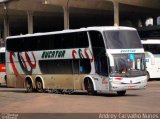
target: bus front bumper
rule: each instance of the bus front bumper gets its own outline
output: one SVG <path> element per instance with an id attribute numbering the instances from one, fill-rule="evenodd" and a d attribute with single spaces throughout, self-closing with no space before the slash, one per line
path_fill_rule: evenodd
<path id="1" fill-rule="evenodd" d="M 123 80 L 127 80 L 131 80 L 133 81 L 125 81 L 121 80 L 123 81 L 110 81 L 110 91 L 116 91 L 131 90 L 136 90 L 145 89 L 147 85 L 147 82 L 146 77 L 141 77 L 141 78 L 146 80 L 137 81 L 133 82 L 135 81 L 131 79 L 129 78 Z"/>
<path id="2" fill-rule="evenodd" d="M 112 91 L 116 91 L 129 90 L 136 90 L 145 89 L 147 84 L 146 83 L 140 84 L 113 84 L 112 82 L 110 90 Z"/>

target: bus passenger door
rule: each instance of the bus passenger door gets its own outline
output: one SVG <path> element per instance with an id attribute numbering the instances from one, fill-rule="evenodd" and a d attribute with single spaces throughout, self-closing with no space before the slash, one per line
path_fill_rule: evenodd
<path id="1" fill-rule="evenodd" d="M 97 87 L 100 87 L 100 90 L 107 91 L 109 90 L 109 63 L 108 57 L 106 55 L 106 49 L 103 37 L 101 32 L 97 31 L 90 31 L 89 33 L 92 49 L 94 57 L 94 59 L 95 71 L 98 77 L 98 82 L 97 82 L 99 86 Z"/>
<path id="2" fill-rule="evenodd" d="M 108 63 L 109 65 L 107 56 L 102 56 L 100 57 L 96 57 L 95 60 L 95 68 L 96 72 L 99 76 L 99 80 L 100 78 L 99 83 L 99 84 L 101 88 L 100 90 L 105 91 L 109 91 L 109 75 L 108 77 L 109 73 L 109 68 Z"/>

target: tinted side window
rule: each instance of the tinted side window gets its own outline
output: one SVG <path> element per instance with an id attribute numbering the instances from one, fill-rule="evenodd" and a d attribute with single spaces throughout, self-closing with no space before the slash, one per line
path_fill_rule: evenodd
<path id="1" fill-rule="evenodd" d="M 97 74 L 108 76 L 108 61 L 106 57 L 106 51 L 103 39 L 103 37 L 101 33 L 97 31 L 90 31 L 89 33 L 92 45 L 92 48 L 95 60 L 94 59 L 96 73 L 99 73 Z"/>
<path id="2" fill-rule="evenodd" d="M 101 75 L 108 76 L 108 60 L 106 56 L 105 56 L 95 59 L 95 68 L 97 73 Z"/>
<path id="3" fill-rule="evenodd" d="M 72 73 L 76 74 L 80 74 L 78 73 L 85 74 L 90 73 L 91 69 L 90 61 L 89 59 L 85 59 L 77 60 L 79 59 L 74 60 L 68 59 L 66 60 L 40 60 L 39 63 L 40 69 L 43 74 L 74 74 Z"/>
<path id="4" fill-rule="evenodd" d="M 23 47 L 23 43 L 22 38 L 18 38 L 14 39 L 8 39 L 6 45 L 7 50 L 10 51 L 20 51 L 21 47 Z"/>
<path id="5" fill-rule="evenodd" d="M 146 51 L 148 51 L 154 54 L 160 54 L 160 44 L 143 44 L 145 52 Z"/>
<path id="6" fill-rule="evenodd" d="M 89 46 L 88 38 L 87 33 L 88 32 L 76 32 L 74 33 L 66 33 L 62 35 L 62 37 L 61 41 L 63 45 L 62 48 L 67 48 L 65 49 L 72 48 L 84 48 Z"/>
<path id="7" fill-rule="evenodd" d="M 104 43 L 103 38 L 101 33 L 97 31 L 91 31 L 89 32 L 92 45 L 92 47 L 103 47 L 104 49 Z"/>
<path id="8" fill-rule="evenodd" d="M 40 60 L 39 63 L 40 69 L 42 73 L 47 74 L 72 74 L 72 60 Z"/>
<path id="9" fill-rule="evenodd" d="M 81 59 L 80 62 L 80 73 L 82 74 L 86 74 L 90 73 L 91 69 L 91 67 L 90 60 L 88 59 Z"/>
<path id="10" fill-rule="evenodd" d="M 5 64 L 5 53 L 0 53 L 0 62 L 1 64 Z"/>
<path id="11" fill-rule="evenodd" d="M 62 49 L 79 48 L 84 48 L 89 46 L 88 38 L 87 33 L 88 32 L 75 32 L 71 33 L 57 34 L 50 35 L 36 36 L 30 37 L 18 38 L 8 39 L 7 42 L 7 50 L 10 51 L 18 51 L 16 52 L 29 51 L 45 50 L 58 49 Z"/>
<path id="12" fill-rule="evenodd" d="M 100 57 L 105 55 L 105 47 L 102 35 L 100 32 L 96 31 L 90 31 L 89 33 L 92 46 L 92 50 L 93 50 L 94 57 Z"/>
<path id="13" fill-rule="evenodd" d="M 86 74 L 90 73 L 91 69 L 91 67 L 90 60 L 88 59 L 74 59 L 73 62 L 73 73 L 76 74 Z"/>
<path id="14" fill-rule="evenodd" d="M 79 72 L 80 68 L 79 70 L 80 63 L 78 59 L 74 59 L 73 62 L 73 73 L 75 74 L 79 74 Z"/>

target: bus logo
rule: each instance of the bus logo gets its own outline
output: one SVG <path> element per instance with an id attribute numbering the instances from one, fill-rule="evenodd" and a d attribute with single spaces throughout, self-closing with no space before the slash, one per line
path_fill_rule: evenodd
<path id="1" fill-rule="evenodd" d="M 129 49 L 127 50 L 121 50 L 121 53 L 135 53 L 136 52 L 135 48 L 134 50 Z"/>
<path id="2" fill-rule="evenodd" d="M 41 57 L 44 58 L 63 58 L 65 55 L 66 51 L 64 50 L 58 50 L 56 51 L 45 51 L 43 52 Z"/>

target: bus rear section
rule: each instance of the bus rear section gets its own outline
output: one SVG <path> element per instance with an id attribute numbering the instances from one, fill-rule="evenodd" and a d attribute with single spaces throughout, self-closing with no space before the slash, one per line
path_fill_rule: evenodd
<path id="1" fill-rule="evenodd" d="M 144 47 L 145 52 L 146 64 L 147 71 L 148 73 L 147 72 L 148 76 L 148 80 L 150 78 L 160 78 L 160 40 L 158 39 L 147 39 L 145 40 L 141 40 L 142 43 Z"/>
<path id="2" fill-rule="evenodd" d="M 5 58 L 5 48 L 3 47 L 1 48 L 0 49 L 0 85 L 5 84 L 6 84 L 6 71 Z"/>

